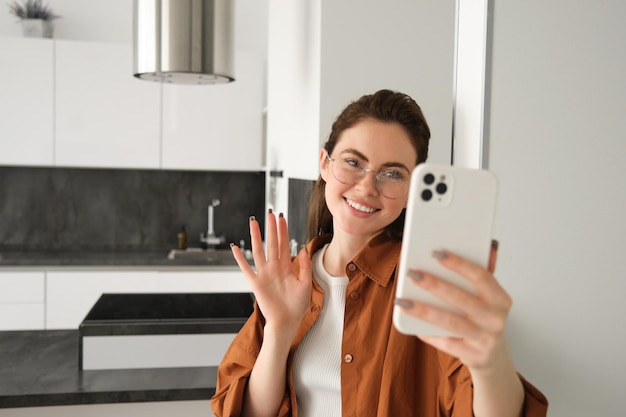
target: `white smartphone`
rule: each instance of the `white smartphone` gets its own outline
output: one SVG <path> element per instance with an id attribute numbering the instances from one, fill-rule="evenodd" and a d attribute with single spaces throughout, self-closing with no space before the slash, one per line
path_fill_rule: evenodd
<path id="1" fill-rule="evenodd" d="M 416 167 L 412 174 L 399 264 L 396 297 L 418 300 L 451 311 L 456 311 L 456 308 L 414 284 L 407 275 L 408 269 L 419 269 L 435 275 L 471 292 L 475 292 L 473 285 L 465 278 L 441 266 L 433 256 L 433 251 L 443 249 L 453 252 L 473 262 L 486 267 L 489 260 L 498 186 L 496 176 L 490 171 L 434 164 L 424 163 Z M 445 336 L 454 335 L 449 331 L 404 313 L 399 307 L 395 305 L 393 315 L 393 323 L 401 333 L 410 334 Z"/>

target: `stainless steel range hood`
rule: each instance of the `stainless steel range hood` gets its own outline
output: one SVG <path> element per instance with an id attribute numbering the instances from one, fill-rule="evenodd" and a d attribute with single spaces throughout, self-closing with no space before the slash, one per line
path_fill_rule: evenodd
<path id="1" fill-rule="evenodd" d="M 141 79 L 169 83 L 192 84 L 212 84 L 227 83 L 234 80 L 234 0 L 134 0 L 134 75 Z"/>

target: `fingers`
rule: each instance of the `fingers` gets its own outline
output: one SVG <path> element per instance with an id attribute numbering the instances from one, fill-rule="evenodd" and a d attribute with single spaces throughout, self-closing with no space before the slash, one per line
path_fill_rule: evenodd
<path id="1" fill-rule="evenodd" d="M 456 337 L 420 337 L 421 339 L 439 349 L 459 358 L 464 364 L 476 367 L 482 366 L 490 362 L 502 341 L 508 315 L 512 302 L 510 297 L 493 276 L 497 257 L 497 242 L 492 242 L 490 257 L 486 268 L 447 251 L 437 251 L 432 254 L 441 265 L 468 280 L 476 291 L 469 288 L 463 288 L 437 276 L 421 270 L 411 270 L 408 275 L 414 284 L 448 304 L 451 308 L 430 305 L 416 300 L 397 299 L 395 303 L 409 314 L 452 332 Z"/>
<path id="2" fill-rule="evenodd" d="M 460 337 L 467 338 L 476 338 L 482 329 L 461 311 L 454 312 L 427 304 L 416 300 L 404 299 L 396 299 L 395 304 L 401 307 L 407 313 L 415 317 L 435 325 L 452 333 Z"/>
<path id="3" fill-rule="evenodd" d="M 254 216 L 250 216 L 249 222 L 251 241 L 252 253 L 254 262 L 257 267 L 263 266 L 266 260 L 260 229 L 259 223 Z"/>
<path id="4" fill-rule="evenodd" d="M 308 251 L 305 246 L 305 248 L 301 249 L 298 255 L 299 257 L 299 266 L 300 264 L 299 279 L 305 281 L 312 282 L 312 263 Z"/>
<path id="5" fill-rule="evenodd" d="M 480 365 L 485 363 L 487 359 L 485 357 L 484 350 L 477 346 L 468 344 L 464 339 L 452 337 L 424 336 L 418 336 L 420 339 L 438 349 L 446 352 L 458 358 L 464 358 L 465 363 L 479 366 Z"/>
<path id="6" fill-rule="evenodd" d="M 455 272 L 471 282 L 479 295 L 488 300 L 499 298 L 504 292 L 502 288 L 498 283 L 490 271 L 479 265 L 448 251 L 436 251 L 433 255 L 443 266 Z M 495 259 L 492 261 L 495 263 Z"/>
<path id="7" fill-rule="evenodd" d="M 263 266 L 268 262 L 278 260 L 290 263 L 291 259 L 288 228 L 286 220 L 281 212 L 277 217 L 270 208 L 267 215 L 267 233 L 265 247 L 267 251 L 267 256 L 264 250 L 260 227 L 254 216 L 250 216 L 250 229 L 253 257 L 255 265 L 259 268 Z"/>
<path id="8" fill-rule="evenodd" d="M 233 256 L 239 267 L 246 277 L 250 278 L 250 277 L 254 276 L 255 272 L 254 271 L 249 264 L 241 250 L 237 245 L 231 243 L 230 245 Z"/>
<path id="9" fill-rule="evenodd" d="M 287 224 L 286 220 L 283 215 L 283 213 L 279 213 L 278 220 L 278 242 L 279 258 L 291 262 L 291 256 L 290 249 L 289 236 Z"/>
<path id="10" fill-rule="evenodd" d="M 267 215 L 267 222 L 266 226 L 267 230 L 266 244 L 267 254 L 267 259 L 270 260 L 279 259 L 278 236 L 276 217 L 270 208 Z"/>
<path id="11" fill-rule="evenodd" d="M 497 281 L 491 272 L 484 268 L 457 255 L 450 252 L 445 252 L 445 256 L 439 258 L 439 262 L 444 266 L 461 275 L 471 281 L 477 291 L 477 294 L 484 305 L 489 306 L 490 309 L 499 312 L 504 311 L 508 312 L 513 302 L 510 297 Z M 492 244 L 493 262 L 495 266 L 495 248 Z"/>
<path id="12" fill-rule="evenodd" d="M 461 333 L 466 336 L 475 337 L 478 330 L 482 329 L 497 333 L 503 331 L 506 320 L 506 314 L 510 305 L 500 300 L 486 300 L 481 297 L 433 275 L 420 271 L 411 271 L 410 276 L 414 284 L 431 293 L 455 308 L 456 312 L 441 309 L 418 303 L 415 312 L 420 318 L 456 333 Z M 458 329 L 463 326 L 467 328 L 463 333 Z M 479 325 L 470 324 L 475 323 Z"/>
<path id="13" fill-rule="evenodd" d="M 267 224 L 267 238 L 266 242 L 267 252 L 267 259 L 270 260 L 276 259 L 291 260 L 287 222 L 282 213 L 279 213 L 277 218 L 271 209 L 268 211 Z"/>
<path id="14" fill-rule="evenodd" d="M 488 269 L 492 274 L 495 272 L 495 268 L 497 260 L 497 256 L 499 243 L 496 239 L 491 241 L 490 255 L 488 265 Z"/>

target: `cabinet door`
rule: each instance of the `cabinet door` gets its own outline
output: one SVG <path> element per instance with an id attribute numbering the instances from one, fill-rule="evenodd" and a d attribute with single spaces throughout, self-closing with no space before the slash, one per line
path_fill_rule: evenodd
<path id="1" fill-rule="evenodd" d="M 136 79 L 132 73 L 132 49 L 131 45 L 72 41 L 56 41 L 56 66 L 55 70 L 56 84 L 56 165 L 63 166 L 129 168 L 158 168 L 160 163 L 160 85 Z"/>
<path id="2" fill-rule="evenodd" d="M 45 273 L 43 272 L 6 272 L 0 273 L 0 330 L 44 330 L 44 283 Z"/>
<path id="3" fill-rule="evenodd" d="M 53 165 L 53 41 L 48 39 L 16 38 L 0 38 L 0 165 L 25 165 L 48 166 Z"/>
<path id="4" fill-rule="evenodd" d="M 177 169 L 257 171 L 262 169 L 263 151 L 263 92 L 264 78 L 263 61 L 257 54 L 250 52 L 236 52 L 236 81 L 227 84 L 215 85 L 181 85 L 167 84 L 163 85 L 163 168 Z"/>
<path id="5" fill-rule="evenodd" d="M 207 293 L 252 292 L 250 287 L 242 272 L 237 269 L 232 271 L 204 271 L 182 272 L 159 272 L 157 286 L 159 292 L 172 293 L 182 293 L 203 292 Z"/>
<path id="6" fill-rule="evenodd" d="M 73 271 L 47 272 L 46 299 L 46 329 L 76 329 L 95 303 L 103 293 L 151 293 L 156 292 L 156 271 L 101 271 L 97 272 Z"/>

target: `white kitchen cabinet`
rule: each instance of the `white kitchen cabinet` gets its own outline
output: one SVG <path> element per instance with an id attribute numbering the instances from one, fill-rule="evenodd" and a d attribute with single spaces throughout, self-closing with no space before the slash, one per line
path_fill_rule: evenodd
<path id="1" fill-rule="evenodd" d="M 152 293 L 157 291 L 157 271 L 80 271 L 51 271 L 47 273 L 46 298 L 46 329 L 76 329 L 99 298 L 104 293 Z"/>
<path id="2" fill-rule="evenodd" d="M 232 171 L 261 171 L 264 165 L 264 125 L 265 59 L 258 52 L 238 51 L 235 58 L 235 82 L 222 85 L 168 85 L 140 80 L 132 76 L 132 46 L 127 44 L 62 40 L 0 38 L 0 111 L 3 116 L 0 125 L 0 165 L 199 170 Z"/>
<path id="3" fill-rule="evenodd" d="M 20 38 L 0 37 L 0 165 L 16 165 L 49 166 L 53 164 L 53 95 L 54 87 L 53 72 L 54 52 L 53 41 L 49 39 Z"/>
<path id="4" fill-rule="evenodd" d="M 165 272 L 161 270 L 158 275 L 158 291 L 168 293 L 204 292 L 209 293 L 224 293 L 247 292 L 253 292 L 241 270 L 224 270 L 222 271 Z"/>
<path id="5" fill-rule="evenodd" d="M 19 272 L 4 272 L 0 273 L 0 330 L 40 330 L 44 329 L 45 323 L 45 315 L 44 306 L 45 298 L 44 294 L 45 282 L 45 274 L 43 271 L 39 272 Z"/>
<path id="6" fill-rule="evenodd" d="M 235 57 L 235 81 L 227 84 L 213 85 L 185 85 L 163 84 L 162 145 L 163 149 L 162 168 L 169 169 L 186 169 L 240 171 L 262 171 L 264 142 L 263 131 L 263 120 L 265 73 L 263 60 L 257 52 L 237 51 Z"/>
<path id="7" fill-rule="evenodd" d="M 161 89 L 159 84 L 136 79 L 132 74 L 132 46 L 124 44 L 56 40 L 55 79 L 55 127 L 56 137 L 55 158 L 56 166 L 127 168 L 158 168 L 160 164 L 160 109 Z"/>

